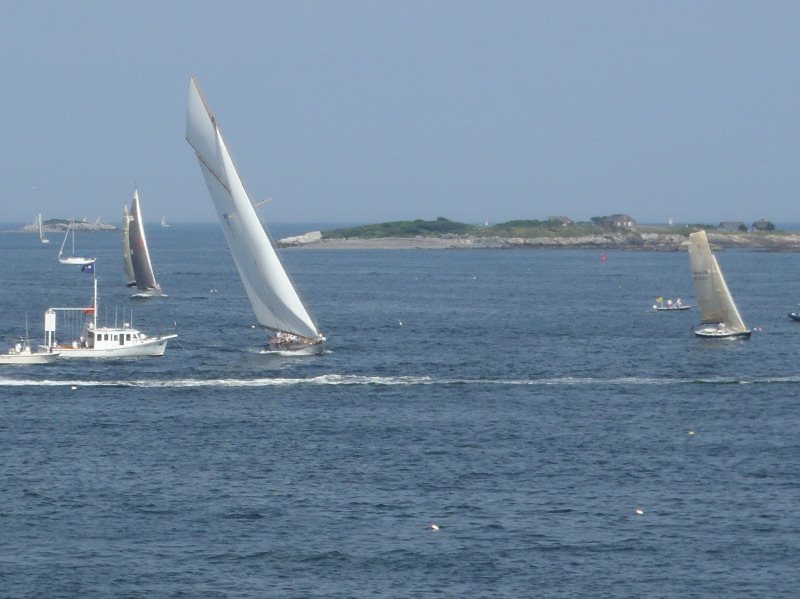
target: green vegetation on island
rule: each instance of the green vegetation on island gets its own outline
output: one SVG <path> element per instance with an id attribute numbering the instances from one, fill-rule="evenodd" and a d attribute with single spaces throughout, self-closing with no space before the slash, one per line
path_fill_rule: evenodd
<path id="1" fill-rule="evenodd" d="M 452 235 L 476 234 L 477 226 L 460 223 L 440 217 L 433 221 L 427 221 L 420 219 L 412 221 L 398 221 L 354 227 L 349 227 L 321 232 L 324 239 L 363 238 L 370 239 L 383 238 Z"/>
<path id="2" fill-rule="evenodd" d="M 608 233 L 624 233 L 635 236 L 645 233 L 656 233 L 688 236 L 692 232 L 703 229 L 711 231 L 717 229 L 715 225 L 700 224 L 653 227 L 637 225 L 635 229 L 605 224 L 606 217 L 595 217 L 589 222 L 573 222 L 567 223 L 557 220 L 514 220 L 489 226 L 484 226 L 461 223 L 440 217 L 432 221 L 419 219 L 411 221 L 395 221 L 376 224 L 322 231 L 322 239 L 365 239 L 458 236 L 468 235 L 473 237 L 484 238 L 492 237 L 534 239 L 539 238 L 576 238 Z"/>

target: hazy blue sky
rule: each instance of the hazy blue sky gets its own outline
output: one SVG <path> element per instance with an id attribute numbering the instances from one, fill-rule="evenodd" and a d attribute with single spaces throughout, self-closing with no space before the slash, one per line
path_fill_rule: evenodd
<path id="1" fill-rule="evenodd" d="M 800 2 L 674 1 L 341 1 L 11 1 L 0 1 L 0 34 L 3 112 L 0 128 L 0 222 L 30 222 L 40 210 L 46 218 L 98 218 L 117 223 L 137 183 L 146 219 L 197 222 L 216 220 L 194 153 L 184 139 L 189 76 L 195 75 L 219 121 L 252 199 L 276 198 L 259 210 L 266 222 L 360 222 L 439 217 L 476 223 L 565 215 L 578 220 L 622 211 L 644 222 L 715 222 L 726 220 L 800 221 Z"/>

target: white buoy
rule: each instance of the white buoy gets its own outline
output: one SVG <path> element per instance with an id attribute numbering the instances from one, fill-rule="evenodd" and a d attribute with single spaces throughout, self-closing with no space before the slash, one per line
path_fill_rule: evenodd
<path id="1" fill-rule="evenodd" d="M 434 523 L 435 524 L 430 524 L 429 529 L 432 531 L 437 531 L 439 530 L 439 526 Z"/>
<path id="2" fill-rule="evenodd" d="M 636 509 L 635 512 L 638 515 L 643 515 L 644 513 L 645 512 L 641 509 Z"/>

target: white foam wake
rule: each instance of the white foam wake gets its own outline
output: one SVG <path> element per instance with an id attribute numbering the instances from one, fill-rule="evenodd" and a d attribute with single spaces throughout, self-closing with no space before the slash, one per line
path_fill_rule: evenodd
<path id="1" fill-rule="evenodd" d="M 427 376 L 379 376 L 327 374 L 308 378 L 288 378 L 280 377 L 240 379 L 236 378 L 182 378 L 151 380 L 39 379 L 0 377 L 0 387 L 122 387 L 155 388 L 262 387 L 298 386 L 402 386 L 425 385 L 484 385 L 581 386 L 612 386 L 616 387 L 691 384 L 707 385 L 730 384 L 753 384 L 800 383 L 800 377 L 770 377 L 746 379 L 728 378 L 658 378 L 636 377 L 609 378 L 573 377 L 501 379 L 437 379 Z"/>

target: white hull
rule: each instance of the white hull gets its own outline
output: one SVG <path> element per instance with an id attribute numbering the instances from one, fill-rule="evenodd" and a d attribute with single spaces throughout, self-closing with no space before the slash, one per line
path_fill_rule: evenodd
<path id="1" fill-rule="evenodd" d="M 62 346 L 54 346 L 62 358 L 102 358 L 145 357 L 159 357 L 164 355 L 169 340 L 178 336 L 176 335 L 168 335 L 164 336 L 148 338 L 129 345 L 102 348 Z M 50 350 L 48 346 L 40 346 L 44 351 Z"/>
<path id="2" fill-rule="evenodd" d="M 294 349 L 286 349 L 270 348 L 260 351 L 261 354 L 274 354 L 286 357 L 307 356 L 320 355 L 324 353 L 324 345 L 321 343 L 315 345 Z"/>
<path id="3" fill-rule="evenodd" d="M 164 295 L 160 287 L 152 289 L 146 290 L 140 290 L 135 293 L 130 297 L 137 298 L 146 298 L 159 297 Z M 136 284 L 134 283 L 132 286 Z"/>
<path id="4" fill-rule="evenodd" d="M 78 257 L 75 256 L 71 257 L 62 257 L 58 259 L 61 264 L 76 265 L 87 265 L 92 263 L 96 261 L 96 258 L 84 257 Z"/>
<path id="5" fill-rule="evenodd" d="M 40 364 L 46 364 L 54 362 L 59 358 L 60 352 L 47 352 L 49 353 L 39 352 L 23 351 L 18 353 L 12 350 L 7 354 L 0 354 L 0 365 L 17 365 Z"/>

